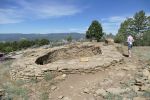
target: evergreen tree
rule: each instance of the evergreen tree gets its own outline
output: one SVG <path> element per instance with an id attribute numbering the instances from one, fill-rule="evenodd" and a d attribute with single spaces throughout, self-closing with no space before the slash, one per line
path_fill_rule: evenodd
<path id="1" fill-rule="evenodd" d="M 72 42 L 72 36 L 70 35 L 69 34 L 66 38 L 66 39 L 68 42 Z"/>
<path id="2" fill-rule="evenodd" d="M 118 33 L 115 38 L 115 42 L 119 43 L 122 42 L 122 43 L 126 41 L 127 36 L 130 32 L 131 35 L 132 31 L 130 30 L 130 26 L 133 24 L 131 24 L 133 20 L 132 18 L 129 18 L 126 20 L 122 23 L 121 22 L 120 29 L 119 28 Z"/>
<path id="3" fill-rule="evenodd" d="M 92 40 L 94 39 L 98 41 L 98 43 L 101 39 L 104 33 L 103 32 L 101 24 L 96 20 L 95 20 L 93 21 L 92 22 L 92 23 L 88 29 L 86 33 L 86 38 Z"/>
<path id="4" fill-rule="evenodd" d="M 38 40 L 37 43 L 38 46 L 48 45 L 49 44 L 49 40 L 45 39 L 40 39 L 42 40 Z"/>
<path id="5" fill-rule="evenodd" d="M 137 35 L 139 35 L 145 31 L 147 26 L 147 23 L 145 13 L 144 11 L 139 11 L 141 12 L 137 12 L 134 16 L 134 22 L 132 26 L 134 27 L 132 27 L 134 31 L 134 33 L 135 31 Z"/>
<path id="6" fill-rule="evenodd" d="M 144 39 L 144 35 L 147 35 L 150 29 L 150 16 L 146 16 L 144 11 L 140 11 L 136 13 L 135 14 L 133 17 L 134 18 L 130 18 L 126 19 L 122 24 L 121 22 L 120 29 L 119 28 L 118 32 L 115 38 L 115 42 L 125 42 L 129 33 L 132 34 L 133 38 L 134 36 L 135 42 L 134 44 L 137 45 L 144 45 L 145 42 L 142 42 L 147 40 L 148 39 L 144 40 L 142 39 Z"/>

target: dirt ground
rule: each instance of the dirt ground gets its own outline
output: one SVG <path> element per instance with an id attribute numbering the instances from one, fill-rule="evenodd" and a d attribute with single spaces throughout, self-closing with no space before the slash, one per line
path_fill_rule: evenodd
<path id="1" fill-rule="evenodd" d="M 12 61 L 6 62 L 0 64 L 0 90 L 1 88 L 6 91 L 5 98 L 11 100 L 150 100 L 150 81 L 149 77 L 150 73 L 149 74 L 150 69 L 149 65 L 150 55 L 150 47 L 133 47 L 132 52 L 132 56 L 131 58 L 124 56 L 124 60 L 121 64 L 113 65 L 106 69 L 96 72 L 92 73 L 70 74 L 64 74 L 58 77 L 55 77 L 55 75 L 50 73 L 46 75 L 42 81 L 39 81 L 35 79 L 33 79 L 29 82 L 25 82 L 20 80 L 16 81 L 14 81 L 10 80 L 9 74 L 10 66 Z M 127 55 L 127 47 L 123 46 L 122 45 L 123 50 L 123 54 Z M 147 71 L 146 74 L 143 70 Z"/>
<path id="2" fill-rule="evenodd" d="M 130 98 L 128 98 L 127 94 L 122 95 L 122 97 L 120 93 L 118 93 L 113 96 L 110 96 L 109 98 L 109 94 L 105 94 L 107 95 L 105 96 L 96 92 L 97 90 L 102 89 L 106 90 L 110 89 L 114 89 L 117 90 L 120 86 L 121 88 L 123 84 L 129 81 L 130 80 L 134 80 L 134 77 L 135 75 L 138 71 L 144 64 L 141 64 L 141 60 L 139 60 L 138 54 L 136 49 L 138 49 L 136 46 L 133 51 L 133 55 L 131 58 L 125 57 L 124 58 L 124 62 L 125 63 L 112 66 L 102 71 L 97 72 L 92 74 L 78 74 L 68 75 L 66 79 L 60 83 L 57 84 L 57 89 L 51 92 L 50 95 L 51 99 L 54 100 L 59 100 L 59 96 L 63 96 L 70 99 L 66 99 L 68 100 L 100 100 L 111 99 L 112 97 L 112 100 L 116 99 L 122 100 L 122 99 L 126 99 L 129 100 L 134 98 L 134 96 Z M 125 52 L 123 53 L 127 54 L 127 47 L 124 47 Z M 125 92 L 127 92 L 132 91 L 129 89 L 130 90 Z M 142 48 L 140 47 L 139 47 L 141 51 Z M 115 96 L 115 95 L 119 97 L 117 98 Z M 145 49 L 148 51 L 148 48 Z M 144 59 L 146 58 L 143 55 Z M 144 50 L 145 48 L 146 47 L 143 47 Z M 118 90 L 118 92 L 120 91 L 122 90 Z M 127 87 L 122 87 L 124 88 L 126 88 Z M 138 96 L 137 94 L 135 97 Z M 142 58 L 141 55 L 140 57 Z M 113 90 L 112 93 L 113 95 Z M 149 52 L 145 52 L 147 53 Z M 109 93 L 111 93 L 110 91 Z M 119 98 L 120 95 L 120 99 Z"/>

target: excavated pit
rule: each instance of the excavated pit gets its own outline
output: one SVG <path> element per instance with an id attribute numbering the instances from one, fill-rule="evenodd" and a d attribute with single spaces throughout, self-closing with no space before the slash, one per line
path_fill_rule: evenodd
<path id="1" fill-rule="evenodd" d="M 74 45 L 76 46 L 72 46 L 67 48 L 63 48 L 56 50 L 54 50 L 48 53 L 47 54 L 36 59 L 35 63 L 39 65 L 42 65 L 54 62 L 60 60 L 69 59 L 73 59 L 83 57 L 90 57 L 96 55 L 98 55 L 102 53 L 101 48 L 99 47 L 93 46 L 95 45 L 90 46 L 86 45 L 88 46 L 80 46 Z"/>

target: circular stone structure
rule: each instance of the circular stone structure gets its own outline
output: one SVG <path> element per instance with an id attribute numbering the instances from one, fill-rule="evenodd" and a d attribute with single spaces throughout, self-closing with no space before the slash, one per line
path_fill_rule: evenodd
<path id="1" fill-rule="evenodd" d="M 11 67 L 12 69 L 10 73 L 13 80 L 14 79 L 22 79 L 27 80 L 33 78 L 31 77 L 35 77 L 38 79 L 43 79 L 45 73 L 50 72 L 66 73 L 66 74 L 70 73 L 74 73 L 91 72 L 97 71 L 108 67 L 123 60 L 123 56 L 117 50 L 114 45 L 111 45 L 105 46 L 101 43 L 97 43 L 85 42 L 83 43 L 79 43 L 62 46 L 51 48 L 46 49 L 42 48 L 34 49 L 29 49 L 26 51 L 25 51 L 24 55 L 21 59 L 17 59 L 12 65 Z"/>
<path id="2" fill-rule="evenodd" d="M 37 59 L 35 62 L 37 64 L 43 65 L 46 64 L 58 61 L 59 60 L 68 60 L 84 57 L 92 57 L 92 56 L 101 54 L 101 49 L 98 45 L 97 47 L 93 45 L 72 45 L 67 48 L 62 48 L 55 50 L 51 51 L 45 55 L 38 58 Z"/>

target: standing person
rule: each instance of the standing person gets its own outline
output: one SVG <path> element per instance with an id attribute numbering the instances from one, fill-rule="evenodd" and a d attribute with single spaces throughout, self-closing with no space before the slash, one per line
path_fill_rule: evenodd
<path id="1" fill-rule="evenodd" d="M 132 36 L 130 34 L 127 38 L 128 46 L 128 54 L 130 58 L 131 56 L 131 51 L 134 40 Z"/>

